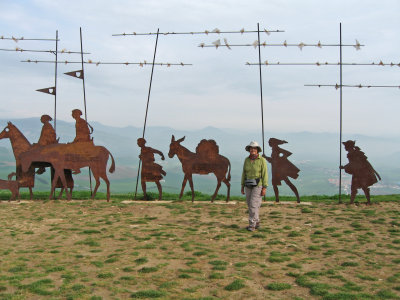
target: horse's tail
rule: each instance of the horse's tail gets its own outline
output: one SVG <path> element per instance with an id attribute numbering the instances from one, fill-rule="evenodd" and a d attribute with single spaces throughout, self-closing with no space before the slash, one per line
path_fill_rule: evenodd
<path id="1" fill-rule="evenodd" d="M 109 155 L 111 156 L 112 162 L 111 166 L 109 170 L 110 173 L 113 173 L 115 170 L 115 162 L 113 157 L 111 153 L 111 151 L 110 153 L 107 149 Z"/>
<path id="2" fill-rule="evenodd" d="M 228 163 L 228 175 L 226 179 L 229 181 L 231 180 L 231 164 L 229 160 L 230 159 L 227 159 Z"/>

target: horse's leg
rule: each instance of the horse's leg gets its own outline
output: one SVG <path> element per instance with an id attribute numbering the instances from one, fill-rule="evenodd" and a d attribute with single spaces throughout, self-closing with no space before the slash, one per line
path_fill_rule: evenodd
<path id="1" fill-rule="evenodd" d="M 29 189 L 30 193 L 30 200 L 32 200 L 33 199 L 33 195 L 32 188 L 30 185 Z"/>
<path id="2" fill-rule="evenodd" d="M 182 186 L 181 191 L 179 196 L 179 200 L 182 198 L 184 189 L 187 181 L 187 177 L 188 178 L 186 174 L 185 174 L 182 184 Z"/>
<path id="3" fill-rule="evenodd" d="M 156 183 L 159 193 L 159 200 L 162 200 L 162 187 L 159 181 L 158 180 L 154 183 Z"/>
<path id="4" fill-rule="evenodd" d="M 55 194 L 55 189 L 59 176 L 58 170 L 57 172 L 55 169 L 54 173 L 53 178 L 51 189 L 51 191 L 49 197 L 49 199 L 50 201 L 53 197 L 54 192 Z"/>
<path id="5" fill-rule="evenodd" d="M 95 173 L 92 168 L 92 173 L 96 181 L 96 184 L 93 192 L 92 197 L 91 199 L 93 200 L 94 199 L 100 184 L 100 180 L 98 175 L 96 171 Z"/>
<path id="6" fill-rule="evenodd" d="M 147 200 L 146 185 L 145 179 L 144 181 L 142 178 L 141 183 L 142 189 L 144 196 L 144 200 Z"/>
<path id="7" fill-rule="evenodd" d="M 192 202 L 194 202 L 194 198 L 195 194 L 194 193 L 194 189 L 192 177 L 192 174 L 190 174 L 190 176 L 188 178 L 192 194 Z"/>
<path id="8" fill-rule="evenodd" d="M 61 199 L 64 189 L 63 187 L 62 187 L 60 192 L 57 198 L 57 199 Z"/>
<path id="9" fill-rule="evenodd" d="M 288 186 L 289 186 L 296 196 L 297 200 L 297 203 L 300 203 L 300 199 L 297 188 L 293 185 L 289 179 L 290 178 L 288 178 L 284 179 L 284 180 Z"/>
<path id="10" fill-rule="evenodd" d="M 110 198 L 110 183 L 108 178 L 105 172 L 104 174 L 100 176 L 105 182 L 107 186 L 107 202 L 109 202 Z"/>
<path id="11" fill-rule="evenodd" d="M 60 173 L 59 171 L 59 176 L 63 185 L 63 189 L 65 190 L 67 197 L 68 200 L 71 200 L 72 194 L 69 193 L 67 186 L 67 183 L 63 169 Z"/>
<path id="12" fill-rule="evenodd" d="M 214 200 L 217 195 L 219 189 L 221 185 L 221 179 L 217 177 L 217 184 L 216 189 L 212 197 L 211 202 L 214 202 Z"/>
<path id="13" fill-rule="evenodd" d="M 226 185 L 227 187 L 227 197 L 226 201 L 227 203 L 230 199 L 230 189 L 231 185 L 229 181 L 224 177 L 222 180 Z"/>

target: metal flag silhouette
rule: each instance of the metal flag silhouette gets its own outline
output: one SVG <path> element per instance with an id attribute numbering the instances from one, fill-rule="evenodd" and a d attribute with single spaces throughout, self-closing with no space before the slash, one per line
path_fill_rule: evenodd
<path id="1" fill-rule="evenodd" d="M 279 194 L 278 185 L 281 185 L 282 180 L 289 186 L 296 196 L 298 204 L 300 200 L 299 194 L 297 189 L 289 179 L 288 176 L 294 179 L 298 178 L 298 174 L 300 170 L 286 158 L 293 154 L 286 150 L 279 147 L 279 145 L 287 143 L 286 141 L 273 138 L 269 138 L 269 144 L 272 149 L 271 157 L 264 156 L 269 163 L 271 163 L 272 183 L 275 195 L 276 202 L 279 202 Z"/>
<path id="2" fill-rule="evenodd" d="M 161 168 L 163 167 L 155 162 L 154 154 L 160 155 L 162 160 L 166 160 L 162 152 L 153 148 L 145 146 L 146 142 L 145 138 L 140 138 L 136 141 L 141 150 L 139 157 L 142 162 L 141 177 L 141 182 L 142 188 L 144 195 L 144 199 L 147 199 L 146 188 L 146 182 L 155 182 L 157 186 L 159 193 L 159 200 L 163 199 L 162 198 L 162 187 L 160 181 L 167 173 Z"/>
<path id="3" fill-rule="evenodd" d="M 230 186 L 231 174 L 230 176 L 231 166 L 230 161 L 225 157 L 219 154 L 219 148 L 214 140 L 207 140 L 203 139 L 198 145 L 195 154 L 180 144 L 185 138 L 185 137 L 175 140 L 174 134 L 172 135 L 168 157 L 173 158 L 175 154 L 181 162 L 184 175 L 184 177 L 179 198 L 181 200 L 187 180 L 189 180 L 189 182 L 192 194 L 192 203 L 194 200 L 194 192 L 192 174 L 199 174 L 203 175 L 211 173 L 214 173 L 217 179 L 217 186 L 211 200 L 212 203 L 216 197 L 222 181 L 227 185 L 227 197 L 226 202 L 228 202 L 230 198 Z"/>
<path id="4" fill-rule="evenodd" d="M 76 78 L 83 79 L 84 79 L 84 71 L 82 70 L 76 70 L 78 71 L 74 71 L 63 73 L 65 74 Z"/>
<path id="5" fill-rule="evenodd" d="M 352 175 L 351 188 L 351 192 L 350 203 L 353 204 L 358 188 L 363 190 L 367 200 L 367 204 L 371 204 L 370 199 L 370 191 L 369 187 L 378 182 L 381 178 L 379 174 L 375 170 L 369 162 L 366 155 L 361 150 L 358 146 L 355 146 L 355 141 L 349 140 L 342 143 L 348 153 L 347 156 L 349 163 L 344 166 L 340 166 L 340 169 L 344 169 L 345 172 Z"/>
<path id="6" fill-rule="evenodd" d="M 50 88 L 37 89 L 36 91 L 49 94 L 54 95 L 56 95 L 56 87 L 48 87 Z"/>

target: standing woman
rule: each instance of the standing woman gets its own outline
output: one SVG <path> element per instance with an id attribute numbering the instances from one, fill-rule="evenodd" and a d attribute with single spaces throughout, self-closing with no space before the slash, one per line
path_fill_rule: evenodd
<path id="1" fill-rule="evenodd" d="M 241 193 L 246 194 L 246 198 L 249 214 L 249 225 L 246 230 L 253 231 L 260 227 L 259 212 L 263 196 L 265 196 L 268 183 L 267 165 L 265 159 L 259 154 L 262 150 L 258 143 L 253 141 L 244 148 L 251 154 L 244 161 L 241 183 Z"/>

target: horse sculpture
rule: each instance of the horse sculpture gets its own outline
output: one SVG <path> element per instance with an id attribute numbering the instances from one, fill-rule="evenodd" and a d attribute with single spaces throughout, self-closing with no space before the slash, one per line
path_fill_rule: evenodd
<path id="1" fill-rule="evenodd" d="M 176 154 L 182 165 L 182 169 L 185 175 L 182 183 L 182 187 L 179 198 L 181 200 L 187 180 L 189 180 L 192 194 L 192 203 L 194 200 L 194 192 L 192 174 L 205 174 L 214 173 L 218 181 L 216 189 L 212 197 L 211 202 L 213 202 L 216 196 L 223 180 L 227 187 L 227 197 L 226 202 L 228 202 L 230 198 L 230 182 L 231 177 L 230 173 L 231 167 L 230 161 L 225 157 L 218 154 L 218 147 L 214 140 L 202 140 L 198 146 L 195 154 L 180 144 L 186 137 L 176 140 L 173 134 L 168 155 L 172 159 Z"/>
<path id="2" fill-rule="evenodd" d="M 25 187 L 29 188 L 30 194 L 30 200 L 33 196 L 32 188 L 34 187 L 35 171 L 35 167 L 50 167 L 51 165 L 47 163 L 36 163 L 30 168 L 25 172 L 22 171 L 19 156 L 23 153 L 37 146 L 33 146 L 13 123 L 8 122 L 8 124 L 0 134 L 0 139 L 9 138 L 11 143 L 14 155 L 16 162 L 16 181 L 18 181 L 20 187 Z M 70 187 L 72 193 L 73 183 L 72 176 L 68 176 L 68 187 Z M 66 174 L 70 174 L 70 170 L 65 170 Z M 56 187 L 61 187 L 59 181 Z M 60 197 L 63 191 L 62 188 L 60 195 Z"/>
<path id="3" fill-rule="evenodd" d="M 92 195 L 93 200 L 100 184 L 100 177 L 107 183 L 107 202 L 110 198 L 110 183 L 106 172 L 107 162 L 110 155 L 113 162 L 109 170 L 112 174 L 115 170 L 115 162 L 113 157 L 109 151 L 103 146 L 95 146 L 92 141 L 88 142 L 78 142 L 66 144 L 53 144 L 43 147 L 39 147 L 23 153 L 19 157 L 23 172 L 27 171 L 33 163 L 40 162 L 45 162 L 51 164 L 54 169 L 54 176 L 50 196 L 51 200 L 58 179 L 60 179 L 64 187 L 67 188 L 67 184 L 64 172 L 65 169 L 70 169 L 76 171 L 83 167 L 87 167 L 91 168 L 94 177 L 96 181 L 95 189 Z M 66 188 L 67 198 L 71 200 L 71 195 Z"/>

